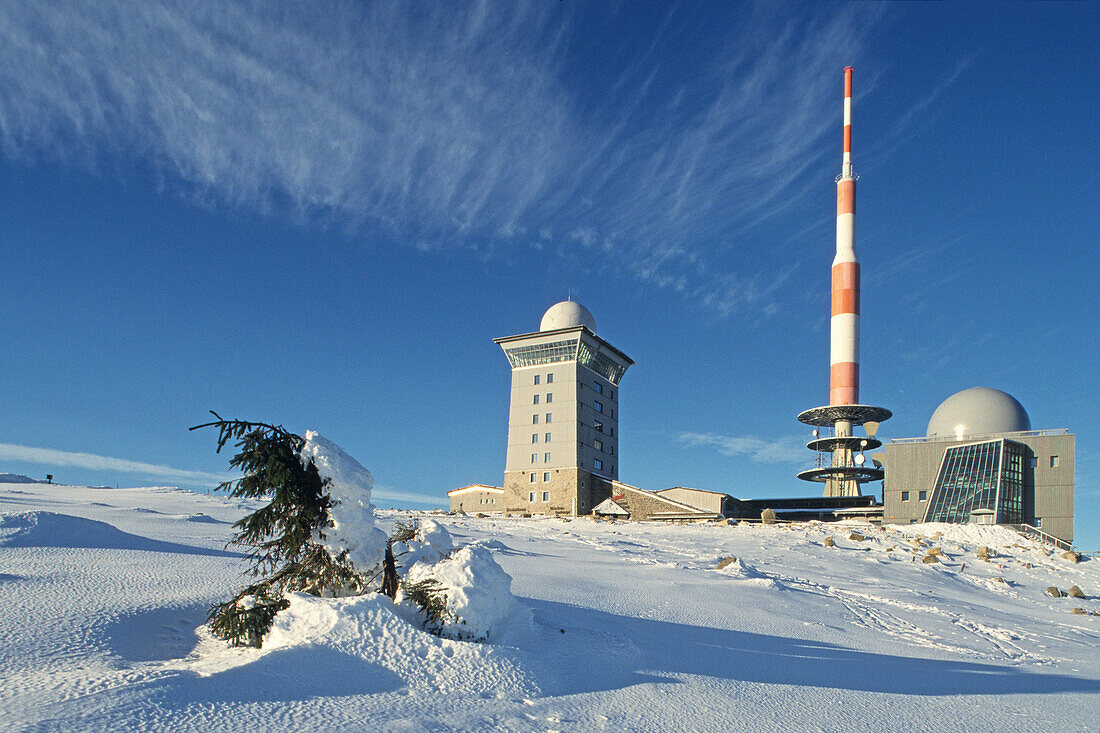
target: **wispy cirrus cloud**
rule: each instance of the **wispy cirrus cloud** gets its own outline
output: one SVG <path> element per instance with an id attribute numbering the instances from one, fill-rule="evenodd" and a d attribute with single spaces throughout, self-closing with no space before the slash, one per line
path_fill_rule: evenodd
<path id="1" fill-rule="evenodd" d="M 681 432 L 677 436 L 677 442 L 689 447 L 710 447 L 727 457 L 746 456 L 757 462 L 772 464 L 800 464 L 808 460 L 803 437 L 793 435 L 771 440 L 767 440 L 751 436 L 729 436 L 712 433 Z"/>
<path id="2" fill-rule="evenodd" d="M 39 464 L 80 468 L 90 470 L 115 472 L 139 475 L 157 479 L 193 485 L 198 484 L 220 483 L 232 477 L 228 474 L 218 474 L 177 468 L 173 467 L 87 453 L 12 444 L 0 443 L 0 460 L 5 460 Z"/>
<path id="3" fill-rule="evenodd" d="M 685 7 L 669 6 L 657 29 L 629 24 L 630 6 L 581 10 L 567 3 L 474 1 L 462 5 L 324 0 L 314 3 L 205 3 L 146 0 L 61 1 L 49 4 L 0 4 L 0 151 L 11 157 L 61 156 L 90 162 L 137 161 L 196 195 L 267 210 L 281 207 L 340 226 L 367 227 L 421 248 L 542 246 L 544 242 L 614 254 L 614 266 L 653 286 L 673 289 L 723 313 L 766 303 L 790 273 L 747 263 L 757 249 L 751 227 L 784 211 L 819 178 L 806 172 L 835 147 L 822 142 L 837 133 L 838 86 L 839 62 L 854 58 L 882 12 L 861 6 L 838 6 L 818 15 L 803 5 L 739 5 L 728 24 L 731 37 L 685 72 L 666 68 L 699 21 Z M 577 51 L 590 20 L 583 12 L 596 12 L 608 27 L 637 35 L 599 75 Z"/>

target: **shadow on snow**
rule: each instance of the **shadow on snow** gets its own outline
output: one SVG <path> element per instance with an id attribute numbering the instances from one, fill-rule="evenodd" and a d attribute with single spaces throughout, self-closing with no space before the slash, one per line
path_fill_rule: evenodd
<path id="1" fill-rule="evenodd" d="M 1100 680 L 1031 671 L 1015 666 L 873 653 L 824 642 L 689 625 L 624 616 L 556 602 L 522 599 L 534 609 L 536 619 L 554 637 L 564 628 L 560 641 L 549 641 L 543 662 L 572 671 L 541 687 L 550 696 L 619 688 L 647 681 L 672 682 L 665 675 L 693 674 L 736 681 L 909 695 L 986 695 L 1100 692 Z"/>

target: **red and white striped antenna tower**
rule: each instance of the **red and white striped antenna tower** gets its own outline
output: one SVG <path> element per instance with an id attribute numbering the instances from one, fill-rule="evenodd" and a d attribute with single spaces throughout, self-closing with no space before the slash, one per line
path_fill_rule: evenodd
<path id="1" fill-rule="evenodd" d="M 843 137 L 843 153 L 841 173 L 836 179 L 837 191 L 836 248 L 831 270 L 830 367 L 829 405 L 805 411 L 799 415 L 799 420 L 810 425 L 832 428 L 832 436 L 816 437 L 806 445 L 817 452 L 831 452 L 830 465 L 801 472 L 799 478 L 826 483 L 824 496 L 861 496 L 860 483 L 884 478 L 881 469 L 864 465 L 863 451 L 881 446 L 872 429 L 866 436 L 853 436 L 853 427 L 865 424 L 869 427 L 889 418 L 892 412 L 883 408 L 860 404 L 859 396 L 860 265 L 855 250 L 856 176 L 853 171 L 851 155 L 852 85 L 852 66 L 844 68 Z"/>

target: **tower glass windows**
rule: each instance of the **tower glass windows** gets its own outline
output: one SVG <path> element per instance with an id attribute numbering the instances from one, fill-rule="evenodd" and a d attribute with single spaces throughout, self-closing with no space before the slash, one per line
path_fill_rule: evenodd
<path id="1" fill-rule="evenodd" d="M 627 368 L 621 366 L 606 356 L 593 350 L 586 342 L 580 340 L 578 351 L 578 361 L 584 366 L 613 384 L 617 384 Z"/>
<path id="2" fill-rule="evenodd" d="M 527 367 L 576 360 L 579 338 L 543 344 L 518 346 L 503 349 L 513 368 Z M 547 383 L 552 383 L 552 374 L 547 374 Z"/>

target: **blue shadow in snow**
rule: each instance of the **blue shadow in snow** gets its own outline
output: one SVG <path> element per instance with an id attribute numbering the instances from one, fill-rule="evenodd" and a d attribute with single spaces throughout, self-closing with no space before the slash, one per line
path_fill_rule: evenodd
<path id="1" fill-rule="evenodd" d="M 159 679 L 144 686 L 144 693 L 159 707 L 180 709 L 192 703 L 280 702 L 305 700 L 316 697 L 340 697 L 393 692 L 405 686 L 403 681 L 389 670 L 356 657 L 325 647 L 306 645 L 271 652 L 253 662 L 205 677 L 189 673 Z"/>
<path id="2" fill-rule="evenodd" d="M 21 548 L 38 547 L 133 550 L 235 558 L 244 557 L 241 553 L 205 548 L 158 540 L 125 532 L 108 523 L 54 512 L 38 511 L 0 517 L 0 529 L 11 532 L 0 541 L 0 547 Z"/>
<path id="3" fill-rule="evenodd" d="M 151 662 L 183 658 L 194 648 L 198 640 L 195 630 L 205 622 L 209 604 L 193 604 L 186 606 L 173 606 L 149 609 L 122 615 L 96 630 L 104 636 L 107 649 L 128 662 Z"/>
<path id="4" fill-rule="evenodd" d="M 879 654 L 818 641 L 688 625 L 624 616 L 556 602 L 520 599 L 532 607 L 537 621 L 551 630 L 564 627 L 565 633 L 547 650 L 550 657 L 560 657 L 575 673 L 549 694 L 560 694 L 618 688 L 642 681 L 643 673 L 692 674 L 738 681 L 921 696 L 1035 694 L 1078 692 L 1100 692 L 1100 680 L 1041 672 L 993 664 Z M 607 654 L 608 641 L 617 639 L 630 649 L 618 654 Z M 588 643 L 593 635 L 601 636 L 600 643 Z M 574 643 L 566 640 L 573 634 L 580 636 Z"/>

